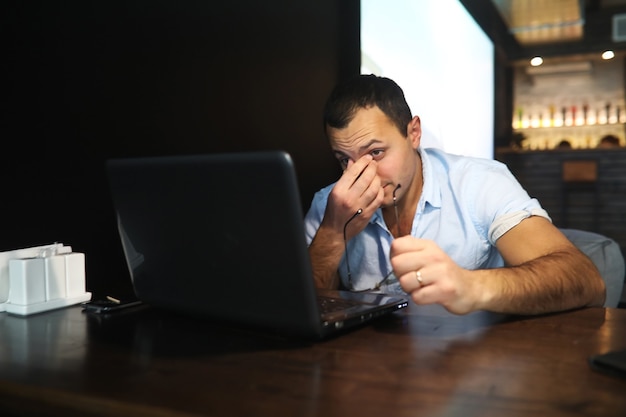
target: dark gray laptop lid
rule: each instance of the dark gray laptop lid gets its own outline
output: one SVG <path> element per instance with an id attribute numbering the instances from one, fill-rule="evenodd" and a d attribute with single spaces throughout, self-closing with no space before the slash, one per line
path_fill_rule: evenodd
<path id="1" fill-rule="evenodd" d="M 303 226 L 302 211 L 294 167 L 290 156 L 282 151 L 158 157 L 109 160 L 107 167 L 120 234 L 136 295 L 146 303 L 182 312 L 263 327 L 271 327 L 281 332 L 305 336 L 319 336 L 322 332 Z"/>

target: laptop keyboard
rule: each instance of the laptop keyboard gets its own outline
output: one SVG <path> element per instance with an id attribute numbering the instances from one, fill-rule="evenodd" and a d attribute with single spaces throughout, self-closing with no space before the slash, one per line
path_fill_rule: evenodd
<path id="1" fill-rule="evenodd" d="M 347 309 L 361 304 L 360 302 L 342 299 L 322 296 L 318 296 L 318 303 L 322 314 L 330 313 L 338 311 Z"/>

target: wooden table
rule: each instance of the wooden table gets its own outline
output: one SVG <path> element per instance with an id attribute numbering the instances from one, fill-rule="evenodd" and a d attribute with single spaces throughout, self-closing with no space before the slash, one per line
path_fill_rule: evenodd
<path id="1" fill-rule="evenodd" d="M 271 337 L 146 308 L 105 318 L 86 315 L 78 306 L 25 318 L 0 315 L 0 415 L 129 416 L 457 416 L 626 416 L 626 380 L 592 371 L 586 361 L 590 355 L 626 348 L 626 310 L 594 308 L 532 318 L 508 317 L 481 312 L 457 317 L 437 306 L 421 307 L 411 305 L 408 309 L 341 336 L 317 344 Z"/>

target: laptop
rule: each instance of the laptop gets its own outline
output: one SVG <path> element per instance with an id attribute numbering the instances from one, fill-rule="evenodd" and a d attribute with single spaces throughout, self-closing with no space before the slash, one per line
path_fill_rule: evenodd
<path id="1" fill-rule="evenodd" d="M 143 302 L 156 307 L 265 330 L 283 335 L 319 339 L 406 307 L 408 303 L 407 298 L 377 293 L 356 293 L 341 291 L 323 291 L 315 288 L 304 232 L 303 215 L 294 164 L 289 154 L 282 151 L 251 152 L 116 159 L 108 160 L 106 166 L 122 246 L 136 296 Z M 320 299 L 333 306 L 349 304 L 345 309 L 323 314 Z"/>

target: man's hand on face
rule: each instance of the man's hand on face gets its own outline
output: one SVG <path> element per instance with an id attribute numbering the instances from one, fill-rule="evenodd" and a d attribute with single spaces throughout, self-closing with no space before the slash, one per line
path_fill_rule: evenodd
<path id="1" fill-rule="evenodd" d="M 350 239 L 364 229 L 370 219 L 383 202 L 384 194 L 380 179 L 377 174 L 377 162 L 373 160 L 371 155 L 366 154 L 347 167 L 329 195 L 328 202 L 323 222 L 327 224 L 335 230 L 343 232 L 344 225 L 361 209 L 361 213 L 352 219 L 347 229 L 347 238 Z"/>

